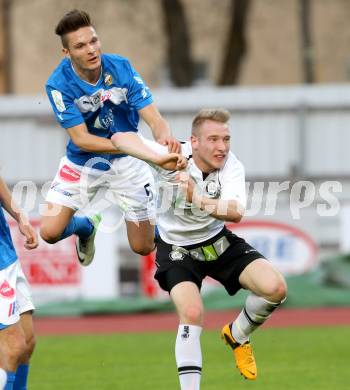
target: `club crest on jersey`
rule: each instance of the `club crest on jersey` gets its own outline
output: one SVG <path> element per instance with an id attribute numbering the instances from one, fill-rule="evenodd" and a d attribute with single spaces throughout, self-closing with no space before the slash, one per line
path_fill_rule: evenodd
<path id="1" fill-rule="evenodd" d="M 214 198 L 218 198 L 220 195 L 221 189 L 220 184 L 215 181 L 210 181 L 206 183 L 205 190 L 209 197 Z"/>
<path id="2" fill-rule="evenodd" d="M 13 299 L 15 296 L 15 291 L 9 284 L 7 280 L 5 280 L 1 283 L 0 288 L 0 296 L 7 299 Z"/>
<path id="3" fill-rule="evenodd" d="M 169 255 L 170 260 L 175 261 L 180 261 L 184 259 L 185 258 L 185 254 L 178 250 L 174 250 L 170 252 Z"/>
<path id="4" fill-rule="evenodd" d="M 110 86 L 113 82 L 113 78 L 111 74 L 107 73 L 105 73 L 104 76 L 104 83 L 106 86 Z"/>

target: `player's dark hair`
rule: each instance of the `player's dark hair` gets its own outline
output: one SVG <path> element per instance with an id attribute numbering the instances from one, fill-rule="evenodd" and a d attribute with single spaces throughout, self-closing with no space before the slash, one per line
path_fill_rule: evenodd
<path id="1" fill-rule="evenodd" d="M 228 122 L 230 118 L 230 114 L 227 110 L 219 108 L 217 109 L 203 109 L 198 112 L 194 118 L 192 122 L 192 134 L 196 136 L 197 136 L 199 132 L 199 129 L 205 120 L 210 120 L 218 122 L 226 124 Z"/>
<path id="2" fill-rule="evenodd" d="M 63 47 L 67 48 L 68 44 L 67 42 L 66 35 L 71 32 L 77 31 L 79 28 L 92 26 L 91 20 L 89 14 L 83 10 L 74 9 L 64 15 L 61 19 L 57 25 L 55 29 L 55 33 L 61 37 Z"/>

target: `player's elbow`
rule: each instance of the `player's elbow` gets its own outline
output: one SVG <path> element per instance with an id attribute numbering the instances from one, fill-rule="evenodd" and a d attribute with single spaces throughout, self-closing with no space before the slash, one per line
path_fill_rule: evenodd
<path id="1" fill-rule="evenodd" d="M 233 213 L 232 218 L 230 222 L 238 223 L 242 220 L 243 216 L 243 215 L 236 212 L 237 213 Z"/>
<path id="2" fill-rule="evenodd" d="M 114 134 L 111 138 L 111 141 L 113 145 L 116 149 L 119 149 L 119 147 L 121 143 L 121 134 L 119 133 Z"/>
<path id="3" fill-rule="evenodd" d="M 238 223 L 241 221 L 244 215 L 245 210 L 243 206 L 239 203 L 236 201 L 232 201 L 232 202 L 230 205 L 229 221 L 231 222 Z"/>
<path id="4" fill-rule="evenodd" d="M 127 134 L 129 133 L 127 132 L 117 132 L 119 133 L 115 133 L 111 138 L 111 141 L 116 150 L 123 153 L 126 153 L 126 149 L 128 142 L 130 142 Z"/>

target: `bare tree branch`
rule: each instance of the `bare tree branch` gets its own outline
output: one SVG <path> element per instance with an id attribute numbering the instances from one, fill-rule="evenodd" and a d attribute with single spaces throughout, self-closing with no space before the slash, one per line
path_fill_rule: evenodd
<path id="1" fill-rule="evenodd" d="M 183 7 L 179 0 L 161 0 L 161 3 L 164 16 L 164 27 L 166 32 L 168 43 L 168 59 L 171 78 L 175 85 L 181 87 L 189 86 L 192 84 L 194 76 L 194 67 L 191 55 L 190 41 L 187 24 Z"/>
<path id="2" fill-rule="evenodd" d="M 314 68 L 314 61 L 312 40 L 311 27 L 311 5 L 310 0 L 299 0 L 300 8 L 299 6 L 299 11 L 301 34 L 302 65 L 303 71 L 303 79 L 304 83 L 312 83 L 315 81 Z"/>
<path id="3" fill-rule="evenodd" d="M 0 47 L 0 93 L 12 93 L 12 71 L 11 73 L 12 65 L 12 57 L 11 46 L 10 37 L 11 39 L 10 30 L 10 20 L 11 0 L 0 0 L 0 40 L 1 38 Z"/>
<path id="4" fill-rule="evenodd" d="M 247 47 L 246 32 L 249 9 L 251 1 L 249 0 L 231 0 L 231 22 L 223 61 L 218 81 L 218 85 L 232 85 L 237 84 L 239 80 L 242 62 L 247 51 Z"/>

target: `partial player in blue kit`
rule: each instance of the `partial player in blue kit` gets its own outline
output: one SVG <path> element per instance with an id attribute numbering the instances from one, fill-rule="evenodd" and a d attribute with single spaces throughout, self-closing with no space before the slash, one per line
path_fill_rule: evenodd
<path id="1" fill-rule="evenodd" d="M 38 240 L 37 235 L 23 211 L 19 209 L 15 203 L 7 186 L 4 181 L 0 177 L 0 344 L 1 364 L 7 372 L 7 383 L 4 390 L 23 390 L 27 389 L 27 379 L 28 375 L 29 361 L 35 346 L 35 340 L 32 319 L 33 306 L 29 285 L 23 272 L 14 247 L 10 233 L 9 227 L 7 223 L 3 212 L 3 208 L 17 221 L 19 230 L 26 239 L 24 246 L 28 249 L 35 249 L 38 245 Z M 3 372 L 0 372 L 2 379 L 4 379 Z"/>
<path id="2" fill-rule="evenodd" d="M 47 242 L 54 243 L 73 234 L 77 235 L 77 254 L 82 265 L 89 265 L 94 255 L 94 238 L 101 219 L 100 215 L 89 217 L 78 217 L 73 214 L 88 204 L 100 188 L 108 188 L 109 194 L 108 200 L 120 207 L 124 214 L 130 246 L 137 254 L 147 254 L 154 249 L 154 236 L 155 198 L 153 177 L 149 167 L 145 162 L 121 153 L 112 144 L 110 138 L 114 133 L 137 132 L 140 117 L 147 123 L 157 143 L 168 146 L 169 156 L 175 161 L 181 145 L 171 136 L 170 128 L 156 107 L 149 89 L 127 59 L 117 55 L 101 53 L 101 44 L 88 14 L 84 11 L 74 10 L 66 14 L 59 22 L 55 31 L 61 38 L 64 58 L 48 79 L 46 86 L 47 94 L 58 122 L 67 131 L 70 138 L 68 143 L 66 156 L 62 158 L 59 168 L 47 196 L 47 209 L 42 217 L 41 228 L 41 236 Z"/>

